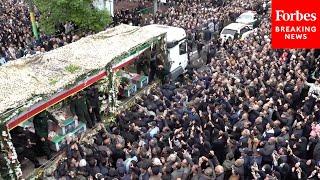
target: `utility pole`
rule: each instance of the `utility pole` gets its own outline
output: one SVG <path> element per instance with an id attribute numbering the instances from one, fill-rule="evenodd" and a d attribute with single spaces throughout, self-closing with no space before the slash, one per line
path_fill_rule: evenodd
<path id="1" fill-rule="evenodd" d="M 32 29 L 34 36 L 36 39 L 37 40 L 39 39 L 39 35 L 37 29 L 35 17 L 34 4 L 33 0 L 28 0 L 29 9 L 30 15 L 30 20 L 32 25 Z"/>
<path id="2" fill-rule="evenodd" d="M 153 0 L 153 13 L 155 16 L 158 10 L 158 7 L 157 0 Z"/>

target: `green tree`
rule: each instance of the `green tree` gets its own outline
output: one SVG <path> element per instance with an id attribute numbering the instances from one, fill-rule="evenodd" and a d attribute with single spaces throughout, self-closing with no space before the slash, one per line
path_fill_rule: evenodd
<path id="1" fill-rule="evenodd" d="M 40 29 L 47 33 L 51 34 L 55 32 L 55 25 L 61 24 L 69 21 L 75 23 L 80 29 L 87 30 L 100 31 L 104 29 L 111 21 L 110 14 L 107 10 L 99 10 L 93 7 L 92 2 L 94 0 L 34 0 L 35 5 L 40 12 L 40 19 L 39 26 L 40 24 Z"/>

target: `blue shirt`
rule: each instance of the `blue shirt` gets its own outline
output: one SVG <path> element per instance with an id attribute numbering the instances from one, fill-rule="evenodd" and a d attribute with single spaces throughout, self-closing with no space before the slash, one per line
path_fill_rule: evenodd
<path id="1" fill-rule="evenodd" d="M 152 138 L 157 134 L 159 133 L 160 129 L 157 127 L 153 127 L 155 128 L 151 129 L 149 133 Z"/>

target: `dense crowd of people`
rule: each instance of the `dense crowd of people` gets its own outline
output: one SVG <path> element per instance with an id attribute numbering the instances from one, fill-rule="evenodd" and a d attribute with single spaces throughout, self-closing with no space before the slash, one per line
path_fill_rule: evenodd
<path id="1" fill-rule="evenodd" d="M 32 40 L 32 35 L 30 29 L 29 31 L 29 26 L 30 22 L 28 18 L 28 11 L 26 5 L 16 0 L 1 0 L 0 3 L 1 8 L 0 21 L 1 25 L 0 38 L 0 58 L 5 58 L 6 60 L 19 58 L 21 55 L 16 53 L 20 50 L 26 47 Z"/>
<path id="2" fill-rule="evenodd" d="M 0 34 L 0 65 L 1 65 L 9 61 L 18 59 L 22 57 L 31 55 L 52 50 L 62 46 L 69 43 L 76 41 L 82 37 L 92 34 L 92 32 L 84 32 L 79 29 L 71 22 L 67 22 L 64 24 L 57 25 L 57 32 L 53 35 L 48 35 L 40 32 L 38 41 L 34 36 L 32 31 L 28 6 L 27 2 L 23 0 L 1 0 L 0 3 L 0 11 L 1 9 L 0 18 L 1 29 Z M 40 15 L 36 9 L 36 19 L 38 19 Z"/>
<path id="3" fill-rule="evenodd" d="M 219 179 L 319 179 L 320 175 L 320 130 L 319 126 L 320 110 L 317 89 L 310 94 L 308 83 L 314 70 L 320 68 L 316 60 L 319 55 L 315 50 L 272 50 L 270 32 L 271 26 L 269 13 L 262 16 L 260 27 L 246 40 L 237 39 L 221 43 L 215 38 L 209 40 L 209 55 L 207 65 L 199 69 L 190 69 L 181 83 L 168 82 L 157 88 L 149 94 L 143 95 L 131 110 L 123 112 L 117 117 L 116 124 L 106 128 L 102 124 L 92 139 L 80 144 L 76 139 L 68 139 L 67 152 L 67 158 L 59 163 L 56 170 L 48 169 L 45 174 L 45 178 L 94 179 L 137 179 L 141 180 L 180 179 Z M 225 20 L 226 13 L 231 20 L 233 13 L 239 13 L 243 10 L 240 2 L 236 1 L 227 5 L 223 4 L 217 12 L 217 19 Z M 188 30 L 192 31 L 192 27 L 201 26 L 204 22 L 197 22 L 197 15 L 201 20 L 204 14 L 196 13 L 194 21 L 183 21 L 184 14 L 177 13 L 174 17 L 181 20 L 167 19 L 175 25 L 180 26 L 187 25 Z M 317 79 L 315 84 L 320 84 Z M 235 11 L 238 6 L 239 12 Z M 169 11 L 179 11 L 171 9 Z M 186 24 L 191 23 L 191 27 Z"/>
<path id="4" fill-rule="evenodd" d="M 123 9 L 116 12 L 113 18 L 113 22 L 114 26 L 118 25 L 122 23 L 124 24 L 128 24 L 136 26 L 140 26 L 141 24 L 142 15 L 141 11 L 142 9 L 138 7 L 130 10 L 129 9 L 123 10 Z"/>

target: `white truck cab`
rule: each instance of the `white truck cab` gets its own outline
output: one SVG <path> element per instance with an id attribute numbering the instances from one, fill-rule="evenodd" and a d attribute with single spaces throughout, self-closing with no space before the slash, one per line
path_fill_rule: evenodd
<path id="1" fill-rule="evenodd" d="M 175 27 L 169 26 L 163 25 L 153 24 L 147 26 L 151 28 L 156 28 L 166 33 L 167 54 L 169 63 L 170 63 L 170 70 L 171 78 L 175 79 L 182 74 L 185 70 L 188 64 L 187 43 L 186 33 L 184 29 L 182 28 Z"/>

